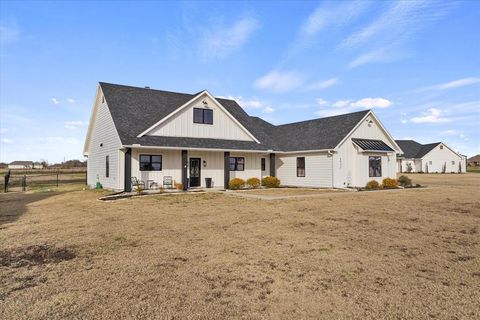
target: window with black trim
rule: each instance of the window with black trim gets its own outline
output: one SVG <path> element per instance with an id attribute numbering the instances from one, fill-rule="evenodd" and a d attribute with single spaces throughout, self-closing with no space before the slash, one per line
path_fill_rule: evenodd
<path id="1" fill-rule="evenodd" d="M 380 177 L 382 176 L 381 163 L 381 157 L 379 156 L 370 156 L 369 159 L 369 177 Z"/>
<path id="2" fill-rule="evenodd" d="M 265 158 L 261 158 L 261 171 L 265 171 L 266 169 L 266 160 Z"/>
<path id="3" fill-rule="evenodd" d="M 213 110 L 210 109 L 194 108 L 193 121 L 194 123 L 203 124 L 213 124 Z"/>
<path id="4" fill-rule="evenodd" d="M 230 157 L 229 162 L 230 171 L 244 171 L 245 165 L 245 158 L 243 157 Z"/>
<path id="5" fill-rule="evenodd" d="M 108 154 L 106 157 L 105 168 L 106 172 L 105 170 L 105 177 L 108 178 L 109 176 L 109 157 Z"/>
<path id="6" fill-rule="evenodd" d="M 140 155 L 140 159 L 139 163 L 140 167 L 140 171 L 161 171 L 162 169 L 162 156 L 160 155 Z"/>
<path id="7" fill-rule="evenodd" d="M 297 177 L 305 177 L 305 157 L 298 157 L 296 158 L 297 172 Z"/>

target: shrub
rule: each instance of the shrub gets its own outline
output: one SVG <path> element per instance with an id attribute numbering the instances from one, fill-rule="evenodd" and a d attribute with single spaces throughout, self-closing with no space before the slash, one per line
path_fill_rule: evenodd
<path id="1" fill-rule="evenodd" d="M 237 178 L 233 178 L 235 179 L 230 180 L 229 185 L 229 189 L 236 190 L 243 188 L 245 185 L 245 181 L 243 179 Z"/>
<path id="2" fill-rule="evenodd" d="M 254 189 L 258 188 L 261 184 L 261 183 L 260 179 L 256 178 L 257 177 L 254 177 L 247 179 L 246 183 L 249 188 L 253 188 Z"/>
<path id="3" fill-rule="evenodd" d="M 397 188 L 398 186 L 398 181 L 396 179 L 388 178 L 384 178 L 382 182 L 384 188 Z"/>
<path id="4" fill-rule="evenodd" d="M 380 188 L 380 184 L 375 180 L 373 180 L 369 181 L 366 185 L 366 189 L 371 190 L 378 189 Z"/>
<path id="5" fill-rule="evenodd" d="M 407 176 L 403 175 L 398 178 L 398 182 L 401 186 L 405 187 L 407 186 L 411 186 L 412 184 L 412 180 Z"/>
<path id="6" fill-rule="evenodd" d="M 267 176 L 262 179 L 262 186 L 264 186 L 268 188 L 278 188 L 280 185 L 280 181 L 277 177 L 271 176 Z"/>
<path id="7" fill-rule="evenodd" d="M 181 183 L 175 183 L 175 188 L 178 190 L 183 190 L 183 184 Z"/>
<path id="8" fill-rule="evenodd" d="M 413 168 L 411 163 L 407 163 L 407 164 L 406 168 L 407 166 L 407 172 L 410 173 L 412 172 Z"/>

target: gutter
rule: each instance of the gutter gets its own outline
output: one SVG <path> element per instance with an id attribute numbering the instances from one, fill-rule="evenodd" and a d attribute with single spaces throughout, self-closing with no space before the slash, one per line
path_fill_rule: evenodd
<path id="1" fill-rule="evenodd" d="M 290 151 L 268 150 L 251 150 L 235 149 L 217 148 L 185 147 L 177 147 L 155 146 L 146 146 L 138 144 L 133 144 L 129 145 L 123 145 L 122 148 L 128 148 L 151 149 L 157 149 L 180 150 L 192 150 L 215 151 L 219 152 L 226 151 L 234 152 L 257 153 L 265 153 L 288 154 L 311 153 L 326 152 L 330 155 L 333 155 L 333 149 L 304 150 L 296 151 Z"/>

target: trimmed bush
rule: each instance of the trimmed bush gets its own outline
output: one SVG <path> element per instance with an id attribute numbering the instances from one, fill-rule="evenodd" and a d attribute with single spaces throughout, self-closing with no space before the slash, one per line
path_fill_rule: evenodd
<path id="1" fill-rule="evenodd" d="M 397 188 L 398 186 L 398 181 L 396 179 L 388 178 L 384 178 L 382 182 L 384 188 Z"/>
<path id="2" fill-rule="evenodd" d="M 276 177 L 271 176 L 267 176 L 262 179 L 262 186 L 264 186 L 268 188 L 278 188 L 280 185 L 280 180 Z"/>
<path id="3" fill-rule="evenodd" d="M 366 185 L 366 189 L 371 190 L 379 189 L 380 188 L 380 184 L 375 180 L 373 180 L 369 181 Z"/>
<path id="4" fill-rule="evenodd" d="M 407 186 L 411 186 L 412 184 L 412 180 L 407 176 L 403 175 L 398 178 L 398 182 L 401 186 L 405 187 Z"/>
<path id="5" fill-rule="evenodd" d="M 229 185 L 229 189 L 233 190 L 237 190 L 243 188 L 245 185 L 245 181 L 243 179 L 237 178 L 233 178 L 235 179 L 230 180 Z"/>
<path id="6" fill-rule="evenodd" d="M 246 183 L 249 188 L 253 188 L 254 189 L 258 188 L 261 184 L 261 183 L 260 179 L 256 178 L 257 177 L 254 177 L 247 179 Z"/>
<path id="7" fill-rule="evenodd" d="M 183 190 L 183 184 L 181 183 L 176 183 L 174 184 L 176 189 L 179 190 Z"/>

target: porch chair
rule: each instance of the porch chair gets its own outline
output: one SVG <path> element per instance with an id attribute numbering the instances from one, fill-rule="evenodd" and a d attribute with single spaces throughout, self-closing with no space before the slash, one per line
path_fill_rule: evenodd
<path id="1" fill-rule="evenodd" d="M 141 180 L 139 180 L 135 177 L 131 177 L 131 187 L 133 191 L 134 187 L 137 189 L 139 187 L 141 187 L 144 191 L 145 187 L 145 182 Z"/>
<path id="2" fill-rule="evenodd" d="M 173 187 L 173 180 L 172 176 L 164 176 L 163 179 L 163 187 L 165 188 L 172 189 Z"/>

